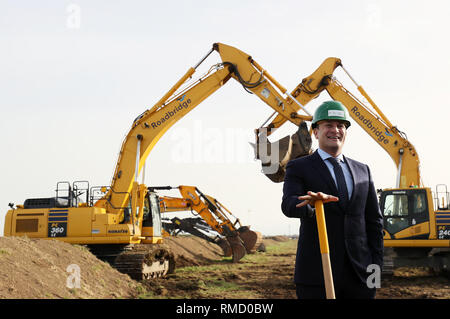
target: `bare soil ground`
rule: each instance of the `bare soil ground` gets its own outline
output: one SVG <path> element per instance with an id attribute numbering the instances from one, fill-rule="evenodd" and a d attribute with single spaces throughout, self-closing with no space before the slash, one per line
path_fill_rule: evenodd
<path id="1" fill-rule="evenodd" d="M 35 240 L 22 237 L 0 237 L 0 298 L 14 299 L 59 298 L 132 298 L 138 294 L 140 284 L 132 280 L 126 275 L 120 273 L 95 257 L 83 246 L 73 245 L 53 240 Z M 68 289 L 67 281 L 73 272 L 66 272 L 69 265 L 79 265 L 81 282 L 80 288 L 76 288 L 76 282 L 70 280 Z M 72 266 L 69 270 L 75 269 Z"/>
<path id="2" fill-rule="evenodd" d="M 26 238 L 16 238 L 0 237 L 0 299 L 33 299 L 37 298 L 64 299 L 84 298 L 82 299 L 155 298 L 236 299 L 295 299 L 295 287 L 292 281 L 297 241 L 280 235 L 263 239 L 267 251 L 247 255 L 238 263 L 232 263 L 231 258 L 223 258 L 221 249 L 216 245 L 195 237 L 179 237 L 167 239 L 166 244 L 174 253 L 177 263 L 176 272 L 166 278 L 142 282 L 137 282 L 120 273 L 94 256 L 83 246 L 68 244 L 53 240 L 37 240 Z M 378 299 L 450 299 L 450 281 L 425 269 L 399 269 L 392 277 L 383 279 L 377 294 Z M 71 274 L 68 270 L 69 265 L 77 265 L 80 270 L 80 287 L 68 288 L 67 284 Z"/>
<path id="3" fill-rule="evenodd" d="M 233 263 L 231 259 L 221 257 L 221 251 L 217 249 L 218 257 L 201 266 L 188 266 L 178 269 L 175 273 L 165 278 L 155 280 L 144 283 L 148 293 L 141 297 L 148 298 L 198 298 L 219 299 L 295 299 L 295 286 L 292 281 L 295 256 L 296 241 L 283 236 L 274 236 L 276 237 L 265 238 L 263 242 L 266 247 L 266 252 L 258 252 L 254 254 L 248 254 L 238 263 Z"/>
<path id="4" fill-rule="evenodd" d="M 377 299 L 450 299 L 450 280 L 446 277 L 435 273 L 429 269 L 421 268 L 402 268 L 395 270 L 393 276 L 382 279 L 381 286 L 377 293 Z"/>

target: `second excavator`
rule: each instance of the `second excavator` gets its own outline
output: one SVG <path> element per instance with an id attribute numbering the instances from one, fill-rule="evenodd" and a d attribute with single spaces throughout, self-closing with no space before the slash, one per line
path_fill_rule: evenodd
<path id="1" fill-rule="evenodd" d="M 170 222 L 163 222 L 163 228 L 172 233 L 180 231 L 184 231 L 217 244 L 222 248 L 225 256 L 232 256 L 233 262 L 237 262 L 248 253 L 254 253 L 262 243 L 262 234 L 256 231 L 250 230 L 250 226 L 246 226 L 242 225 L 240 219 L 235 217 L 222 203 L 215 198 L 205 194 L 196 187 L 192 186 L 181 185 L 177 187 L 166 186 L 150 187 L 151 191 L 156 191 L 178 189 L 182 197 L 176 197 L 159 195 L 161 213 L 188 211 L 194 211 L 201 217 L 195 218 L 185 218 L 181 219 L 177 217 L 170 219 Z M 213 236 L 209 235 L 211 232 L 219 235 Z M 234 222 L 230 219 L 234 217 Z"/>

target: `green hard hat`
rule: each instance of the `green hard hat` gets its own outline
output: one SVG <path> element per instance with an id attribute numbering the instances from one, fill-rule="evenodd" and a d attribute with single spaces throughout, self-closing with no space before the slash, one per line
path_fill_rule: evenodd
<path id="1" fill-rule="evenodd" d="M 351 124 L 348 119 L 349 117 L 346 109 L 340 102 L 336 101 L 326 101 L 321 104 L 316 110 L 313 117 L 312 124 L 313 128 L 317 127 L 317 122 L 324 120 L 339 120 L 344 122 L 347 129 Z"/>

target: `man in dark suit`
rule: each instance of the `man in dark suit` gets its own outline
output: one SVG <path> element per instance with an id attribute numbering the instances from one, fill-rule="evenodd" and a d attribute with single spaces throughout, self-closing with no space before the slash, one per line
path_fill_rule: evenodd
<path id="1" fill-rule="evenodd" d="M 323 200 L 333 278 L 336 298 L 374 298 L 376 291 L 367 284 L 367 277 L 371 274 L 366 267 L 375 264 L 381 268 L 383 261 L 383 223 L 375 189 L 368 166 L 344 156 L 342 152 L 349 124 L 347 111 L 339 101 L 327 101 L 320 105 L 314 115 L 312 125 L 315 136 L 319 144 L 319 149 L 311 155 L 292 160 L 287 164 L 283 190 L 282 211 L 287 217 L 300 218 L 301 224 L 297 251 L 294 280 L 296 284 L 298 298 L 325 299 L 325 289 L 314 204 L 316 200 Z"/>

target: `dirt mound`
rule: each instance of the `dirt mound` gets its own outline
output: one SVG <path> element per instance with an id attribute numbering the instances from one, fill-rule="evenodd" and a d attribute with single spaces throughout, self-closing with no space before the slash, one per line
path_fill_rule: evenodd
<path id="1" fill-rule="evenodd" d="M 73 245 L 54 240 L 40 240 L 21 237 L 0 237 L 0 298 L 22 299 L 43 298 L 130 298 L 135 297 L 140 284 L 132 280 L 126 275 L 120 273 L 95 257 L 83 246 Z"/>
<path id="2" fill-rule="evenodd" d="M 24 237 L 0 237 L 0 298 L 17 299 L 52 298 L 135 298 L 142 290 L 141 284 L 114 269 L 108 264 L 98 259 L 84 246 L 70 244 L 55 240 L 32 239 Z M 174 254 L 176 262 L 176 267 L 195 266 L 209 264 L 222 258 L 222 251 L 219 246 L 196 237 L 188 236 L 165 238 L 164 243 Z M 75 277 L 77 269 L 79 269 L 79 286 L 76 286 L 77 282 Z"/>
<path id="3" fill-rule="evenodd" d="M 289 237 L 281 235 L 277 235 L 279 236 L 267 236 L 263 238 L 265 239 L 269 239 L 279 242 L 283 242 L 291 240 L 289 238 Z"/>
<path id="4" fill-rule="evenodd" d="M 178 236 L 174 237 L 164 238 L 164 245 L 168 247 L 174 254 L 177 268 L 181 267 L 202 265 L 209 264 L 213 261 L 221 260 L 223 256 L 223 250 L 217 245 L 197 237 L 189 236 Z"/>
<path id="5" fill-rule="evenodd" d="M 223 251 L 219 246 L 198 237 L 189 235 L 185 236 L 181 236 L 165 238 L 163 243 L 174 253 L 176 262 L 176 267 L 197 266 L 210 264 L 213 262 L 221 260 L 224 256 Z M 272 236 L 263 238 L 263 244 L 266 246 L 270 246 L 282 242 L 291 240 L 285 236 Z"/>
<path id="6" fill-rule="evenodd" d="M 278 244 L 280 242 L 284 242 L 289 241 L 289 238 L 290 237 L 278 235 L 280 236 L 267 236 L 263 237 L 263 243 L 266 247 L 269 246 Z"/>
<path id="7" fill-rule="evenodd" d="M 399 268 L 395 270 L 393 276 L 386 276 L 386 278 L 382 279 L 381 288 L 377 292 L 377 298 L 380 299 L 430 299 L 450 299 L 450 283 L 449 278 L 447 278 L 441 274 L 436 274 L 430 268 L 415 267 L 413 268 Z"/>

